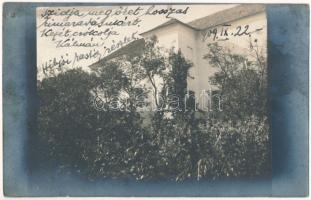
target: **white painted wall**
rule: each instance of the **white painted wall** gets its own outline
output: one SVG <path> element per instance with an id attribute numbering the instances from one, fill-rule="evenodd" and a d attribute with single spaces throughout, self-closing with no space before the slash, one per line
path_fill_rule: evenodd
<path id="1" fill-rule="evenodd" d="M 193 63 L 193 67 L 189 71 L 190 76 L 195 78 L 188 78 L 188 90 L 194 91 L 198 100 L 200 95 L 204 90 L 217 89 L 209 84 L 209 78 L 217 71 L 209 63 L 209 61 L 203 58 L 208 51 L 207 45 L 214 42 L 211 36 L 205 40 L 204 39 L 205 32 L 215 28 L 220 30 L 222 26 L 217 26 L 201 31 L 197 31 L 186 26 L 180 23 L 175 23 L 158 29 L 142 35 L 146 38 L 156 35 L 159 41 L 159 45 L 167 49 L 171 49 L 173 46 L 176 51 L 180 49 L 184 56 Z M 248 31 L 252 31 L 262 27 L 262 30 L 251 34 L 251 36 L 235 36 L 230 35 L 228 36 L 229 40 L 223 41 L 217 41 L 218 44 L 226 48 L 230 49 L 235 53 L 248 55 L 251 60 L 252 56 L 249 51 L 250 41 L 257 40 L 258 48 L 262 51 L 262 55 L 266 55 L 267 49 L 267 21 L 265 12 L 263 12 L 258 14 L 233 21 L 224 24 L 232 24 L 228 29 L 228 33 L 235 33 L 238 26 L 245 27 L 245 25 L 249 25 Z"/>
<path id="2" fill-rule="evenodd" d="M 176 49 L 178 49 L 178 24 L 172 24 L 155 30 L 153 31 L 142 34 L 143 37 L 145 38 L 149 38 L 155 35 L 158 39 L 159 41 L 158 45 L 162 47 L 167 49 L 171 49 L 173 47 Z"/>
<path id="3" fill-rule="evenodd" d="M 244 18 L 232 22 L 228 22 L 225 24 L 231 24 L 230 28 L 228 29 L 228 33 L 236 33 L 236 27 L 239 26 L 244 27 L 245 25 L 249 25 L 249 30 L 254 30 L 258 28 L 262 28 L 262 30 L 251 34 L 251 36 L 243 36 L 235 37 L 229 34 L 229 40 L 223 41 L 218 41 L 218 44 L 226 48 L 229 48 L 233 52 L 239 54 L 243 54 L 248 55 L 248 59 L 252 59 L 252 55 L 249 50 L 250 46 L 250 41 L 254 42 L 255 38 L 257 40 L 258 48 L 262 50 L 263 55 L 266 55 L 267 49 L 267 23 L 266 14 L 263 12 L 258 14 Z M 197 65 L 199 73 L 199 86 L 200 90 L 206 89 L 206 87 L 210 87 L 208 80 L 216 71 L 216 69 L 210 66 L 208 60 L 202 58 L 206 54 L 208 50 L 207 45 L 211 43 L 216 42 L 211 37 L 204 41 L 203 36 L 205 32 L 215 28 L 216 27 L 208 29 L 204 31 L 201 31 L 197 40 Z M 216 28 L 221 29 L 222 26 L 217 26 Z"/>
<path id="4" fill-rule="evenodd" d="M 178 44 L 179 48 L 186 59 L 193 63 L 193 67 L 189 69 L 188 86 L 188 90 L 196 91 L 200 88 L 198 88 L 199 84 L 199 73 L 197 65 L 198 65 L 197 60 L 197 47 L 196 40 L 198 33 L 198 32 L 184 25 L 180 24 L 178 26 Z"/>

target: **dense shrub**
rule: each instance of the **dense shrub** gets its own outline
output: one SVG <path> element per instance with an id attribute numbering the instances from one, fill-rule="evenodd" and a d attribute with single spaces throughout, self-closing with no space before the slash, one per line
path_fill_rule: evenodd
<path id="1" fill-rule="evenodd" d="M 188 71 L 192 65 L 183 56 L 180 52 L 171 52 L 167 55 L 161 53 L 161 49 L 156 46 L 156 39 L 152 38 L 147 44 L 143 55 L 133 58 L 125 57 L 107 62 L 100 68 L 92 73 L 85 72 L 80 69 L 70 70 L 53 77 L 48 77 L 38 82 L 38 92 L 40 100 L 40 107 L 38 115 L 38 136 L 48 148 L 47 160 L 52 160 L 57 164 L 57 168 L 78 172 L 92 179 L 111 178 L 120 178 L 141 180 L 160 179 L 167 179 L 178 181 L 193 179 L 232 177 L 252 177 L 268 175 L 270 171 L 270 139 L 267 118 L 265 89 L 266 85 L 266 77 L 262 67 L 263 61 L 250 61 L 240 55 L 233 55 L 226 51 L 218 51 L 220 47 L 216 44 L 210 46 L 210 51 L 206 56 L 212 66 L 219 68 L 215 76 L 211 78 L 212 83 L 219 88 L 220 93 L 223 97 L 223 111 L 213 111 L 213 113 L 199 113 L 194 110 L 192 97 L 188 97 L 187 110 L 161 110 L 149 113 L 147 117 L 135 107 L 136 96 L 140 95 L 142 101 L 146 101 L 148 95 L 155 99 L 159 93 L 163 97 L 161 101 L 155 101 L 157 108 L 170 106 L 166 95 L 173 93 L 182 98 L 186 96 Z M 119 106 L 125 106 L 130 109 L 112 110 L 108 108 L 115 99 L 122 97 Z M 151 90 L 139 83 L 143 80 L 148 80 L 151 84 Z M 101 95 L 99 103 L 103 110 L 99 110 L 93 103 Z M 179 101 L 183 108 L 185 102 Z M 162 83 L 156 83 L 160 78 Z"/>
<path id="2" fill-rule="evenodd" d="M 221 177 L 254 177 L 260 175 L 269 175 L 270 171 L 270 139 L 268 133 L 268 125 L 266 119 L 260 119 L 255 116 L 251 116 L 251 117 L 242 121 L 239 120 L 235 122 L 229 121 L 217 121 L 213 123 L 207 128 L 202 128 L 200 132 L 200 141 L 208 141 L 206 142 L 202 142 L 203 149 L 199 163 L 198 170 L 198 177 L 210 177 L 214 178 Z"/>

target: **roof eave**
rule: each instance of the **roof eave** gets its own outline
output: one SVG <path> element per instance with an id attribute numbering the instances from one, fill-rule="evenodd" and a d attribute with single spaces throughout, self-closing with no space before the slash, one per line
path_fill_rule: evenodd
<path id="1" fill-rule="evenodd" d="M 198 29 L 189 25 L 189 24 L 184 23 L 178 20 L 177 20 L 173 22 L 169 24 L 168 24 L 161 26 L 163 25 L 159 25 L 159 26 L 144 32 L 139 34 L 140 35 L 142 36 L 146 34 L 154 31 L 158 29 L 162 29 L 161 28 L 169 26 L 175 24 L 173 25 L 177 24 L 181 24 L 187 27 L 196 31 L 198 31 L 201 29 Z"/>

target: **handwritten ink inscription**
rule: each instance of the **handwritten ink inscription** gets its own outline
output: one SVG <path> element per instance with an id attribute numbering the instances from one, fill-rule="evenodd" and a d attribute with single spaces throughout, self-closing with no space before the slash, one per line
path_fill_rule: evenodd
<path id="1" fill-rule="evenodd" d="M 160 6 L 158 5 L 133 5 L 129 6 L 84 7 L 43 8 L 39 8 L 37 14 L 38 57 L 38 71 L 46 77 L 73 67 L 86 67 L 96 62 L 106 56 L 134 41 L 142 37 L 139 34 L 158 25 L 156 21 L 166 22 L 168 18 L 174 18 L 185 15 L 191 19 L 195 19 L 191 15 L 196 13 L 189 14 L 192 8 L 191 6 L 183 5 Z M 253 24 L 239 24 L 235 25 L 229 24 L 224 24 L 204 31 L 200 31 L 202 38 L 202 42 L 213 41 L 224 41 L 240 37 L 251 37 L 255 32 L 259 32 L 264 29 Z"/>
<path id="2" fill-rule="evenodd" d="M 94 7 L 48 8 L 39 8 L 37 15 L 37 33 L 40 49 L 47 45 L 51 51 L 47 50 L 46 53 L 38 51 L 42 58 L 39 63 L 39 70 L 46 76 L 53 75 L 56 71 L 60 72 L 69 67 L 82 67 L 86 65 L 91 64 L 99 60 L 105 56 L 111 53 L 135 40 L 139 39 L 140 28 L 145 22 L 147 17 L 154 17 L 169 18 L 187 14 L 189 10 L 189 6 L 180 6 L 176 7 L 158 6 L 153 5 L 143 6 L 135 6 Z"/>
<path id="3" fill-rule="evenodd" d="M 209 39 L 211 38 L 213 42 L 214 41 L 222 41 L 229 40 L 230 37 L 236 37 L 247 36 L 251 37 L 252 34 L 259 31 L 263 30 L 263 28 L 259 28 L 253 29 L 250 28 L 250 25 L 246 24 L 247 25 L 239 25 L 234 27 L 230 24 L 225 24 L 211 29 L 210 29 L 205 32 L 202 33 L 202 41 L 204 42 Z"/>
<path id="4" fill-rule="evenodd" d="M 169 19 L 174 13 L 175 15 L 182 14 L 187 14 L 189 7 L 182 9 L 169 8 L 167 9 L 157 9 L 153 4 L 152 6 L 146 7 L 136 6 L 138 7 L 130 9 L 127 7 L 121 7 L 114 9 L 80 10 L 76 8 L 64 9 L 46 9 L 40 16 L 41 20 L 37 27 L 39 30 L 39 36 L 49 38 L 55 43 L 56 48 L 69 47 L 101 47 L 105 45 L 105 41 L 116 38 L 113 36 L 119 36 L 121 30 L 114 27 L 139 27 L 142 21 L 142 17 L 148 15 L 164 15 Z M 76 39 L 80 37 L 89 38 L 87 42 L 80 42 Z"/>

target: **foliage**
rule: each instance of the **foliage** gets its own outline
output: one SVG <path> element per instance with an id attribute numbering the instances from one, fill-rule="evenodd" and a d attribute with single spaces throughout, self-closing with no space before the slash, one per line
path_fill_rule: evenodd
<path id="1" fill-rule="evenodd" d="M 40 107 L 38 115 L 39 136 L 49 148 L 47 160 L 54 160 L 58 167 L 79 172 L 92 179 L 103 178 L 118 178 L 142 180 L 159 179 L 168 179 L 176 181 L 181 181 L 187 179 L 194 179 L 230 177 L 255 177 L 269 174 L 270 166 L 269 130 L 266 115 L 266 76 L 264 59 L 257 53 L 257 60 L 248 60 L 245 56 L 232 54 L 216 44 L 210 45 L 209 50 L 205 58 L 209 60 L 211 65 L 219 69 L 211 79 L 212 83 L 218 87 L 223 99 L 223 113 L 198 113 L 193 106 L 195 99 L 191 96 L 187 96 L 187 80 L 192 64 L 186 60 L 180 51 L 174 51 L 166 52 L 158 46 L 156 37 L 147 41 L 142 55 L 134 57 L 120 57 L 104 63 L 102 67 L 91 73 L 87 73 L 80 69 L 70 70 L 53 77 L 46 78 L 38 82 L 38 92 L 40 100 Z M 151 112 L 146 115 L 138 109 L 147 105 L 150 97 L 156 103 L 156 112 Z M 169 109 L 175 106 L 169 101 L 172 94 L 179 96 L 177 103 L 181 109 Z M 185 106 L 184 97 L 189 98 Z M 143 104 L 137 104 L 138 99 Z"/>
<path id="2" fill-rule="evenodd" d="M 231 53 L 231 51 L 218 45 L 217 43 L 209 44 L 209 51 L 204 58 L 208 60 L 211 66 L 217 69 L 216 73 L 211 78 L 211 83 L 219 88 L 222 102 L 221 102 L 223 111 L 228 119 L 240 119 L 247 118 L 253 115 L 262 117 L 267 115 L 266 109 L 267 99 L 266 91 L 267 87 L 266 66 L 264 57 L 258 55 L 258 50 L 249 50 L 255 52 L 256 58 L 251 60 L 246 56 Z"/>
<path id="3" fill-rule="evenodd" d="M 50 148 L 49 155 L 51 158 L 58 162 L 59 167 L 71 167 L 78 168 L 83 165 L 81 157 L 83 153 L 83 145 L 89 137 L 93 137 L 93 128 L 96 127 L 96 113 L 90 106 L 90 91 L 96 84 L 96 78 L 92 75 L 87 74 L 80 69 L 68 71 L 55 77 L 44 79 L 38 83 L 37 89 L 40 100 L 40 107 L 38 115 L 38 132 L 45 142 Z"/>
<path id="4" fill-rule="evenodd" d="M 200 143 L 205 151 L 202 152 L 198 167 L 198 178 L 204 177 L 204 176 L 213 178 L 224 177 L 245 177 L 249 178 L 258 176 L 269 175 L 270 171 L 270 155 L 267 119 L 262 120 L 255 116 L 252 116 L 245 120 L 237 120 L 236 122 L 230 121 L 223 121 L 219 120 L 215 122 L 209 127 L 201 131 L 200 134 L 201 141 L 209 141 Z"/>

